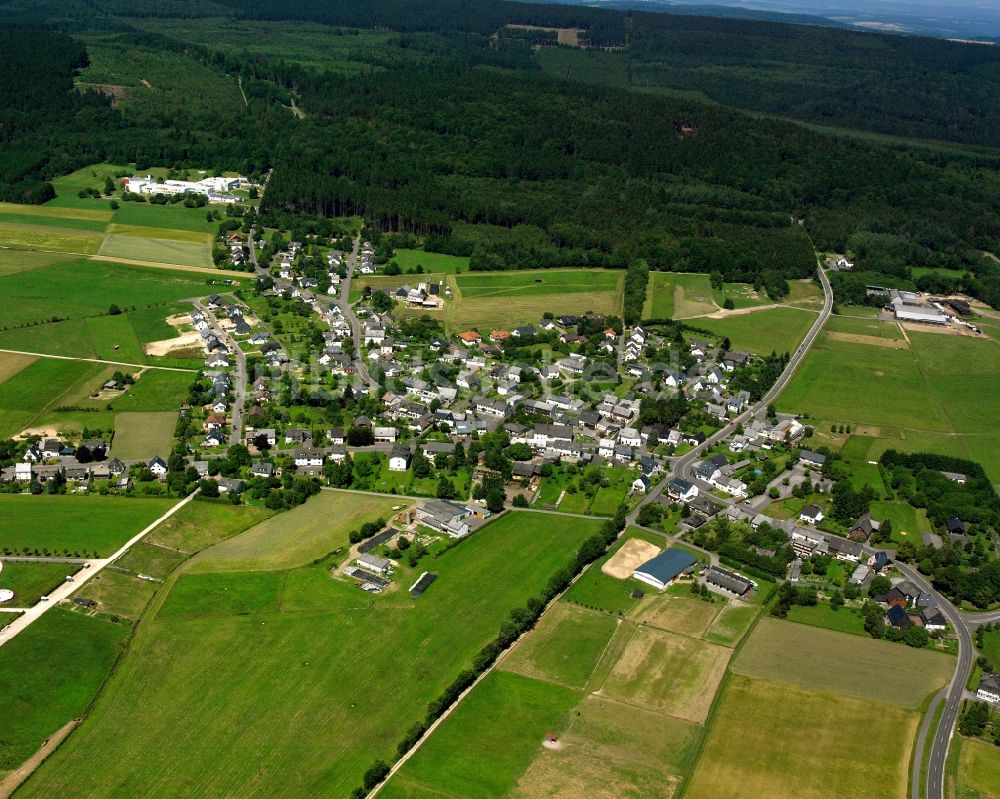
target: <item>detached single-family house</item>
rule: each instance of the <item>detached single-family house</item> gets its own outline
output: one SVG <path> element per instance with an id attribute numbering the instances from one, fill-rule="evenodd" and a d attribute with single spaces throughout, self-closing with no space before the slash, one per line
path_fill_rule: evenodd
<path id="1" fill-rule="evenodd" d="M 822 521 L 825 517 L 820 507 L 814 504 L 808 504 L 802 508 L 799 519 L 805 523 L 815 525 Z"/>
<path id="2" fill-rule="evenodd" d="M 411 458 L 411 453 L 408 447 L 399 445 L 392 448 L 389 460 L 389 470 L 394 471 L 405 471 L 409 466 Z"/>
<path id="3" fill-rule="evenodd" d="M 689 502 L 698 496 L 699 488 L 689 481 L 682 478 L 674 478 L 668 482 L 667 488 L 669 496 L 684 502 Z"/>
<path id="4" fill-rule="evenodd" d="M 994 674 L 987 674 L 982 677 L 976 693 L 977 699 L 993 704 L 1000 704 L 1000 675 Z"/>
<path id="5" fill-rule="evenodd" d="M 168 471 L 166 462 L 158 456 L 156 456 L 148 461 L 146 465 L 149 470 L 155 477 L 160 478 L 165 477 Z"/>

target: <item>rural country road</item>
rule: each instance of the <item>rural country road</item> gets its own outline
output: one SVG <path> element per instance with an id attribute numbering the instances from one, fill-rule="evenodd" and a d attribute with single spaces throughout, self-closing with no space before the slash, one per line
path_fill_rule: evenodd
<path id="1" fill-rule="evenodd" d="M 0 646 L 4 645 L 37 620 L 49 609 L 72 595 L 110 564 L 122 556 L 132 547 L 158 526 L 191 501 L 198 492 L 195 491 L 174 505 L 165 513 L 127 541 L 123 546 L 106 559 L 89 559 L 90 567 L 78 572 L 73 582 L 66 581 L 48 595 L 48 599 L 39 602 L 15 620 L 0 630 Z"/>
<path id="2" fill-rule="evenodd" d="M 346 276 L 341 285 L 341 291 L 335 302 L 351 326 L 354 349 L 355 368 L 358 375 L 366 383 L 368 390 L 378 395 L 379 385 L 372 377 L 368 371 L 362 352 L 363 337 L 360 323 L 350 303 L 350 285 L 357 262 L 357 258 L 360 246 L 360 238 L 355 238 L 349 257 Z"/>
<path id="3" fill-rule="evenodd" d="M 949 685 L 937 696 L 928 709 L 921 724 L 915 746 L 911 778 L 911 799 L 923 799 L 920 789 L 920 778 L 925 746 L 928 735 L 932 736 L 931 748 L 926 764 L 926 799 L 943 799 L 946 761 L 951 738 L 961 704 L 964 690 L 972 668 L 974 650 L 970 629 L 962 615 L 952 603 L 935 591 L 928 580 L 915 569 L 905 564 L 896 563 L 900 572 L 923 591 L 935 597 L 937 605 L 955 629 L 959 648 L 955 672 Z M 938 703 L 943 700 L 945 706 L 936 730 L 930 729 Z"/>
<path id="4" fill-rule="evenodd" d="M 772 387 L 759 401 L 687 453 L 674 460 L 670 470 L 656 486 L 650 489 L 629 515 L 627 519 L 629 524 L 635 524 L 640 510 L 643 506 L 652 502 L 662 493 L 669 481 L 677 477 L 687 477 L 692 464 L 705 451 L 732 434 L 738 426 L 748 422 L 765 409 L 783 390 L 797 367 L 813 344 L 832 312 L 833 304 L 833 292 L 823 267 L 817 264 L 817 271 L 824 293 L 824 306 L 818 317 L 790 359 L 784 370 Z"/>

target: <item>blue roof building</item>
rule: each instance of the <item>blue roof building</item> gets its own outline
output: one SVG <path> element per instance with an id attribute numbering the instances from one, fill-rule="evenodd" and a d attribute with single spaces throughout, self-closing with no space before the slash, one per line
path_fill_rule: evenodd
<path id="1" fill-rule="evenodd" d="M 686 551 L 672 548 L 668 548 L 658 555 L 635 569 L 633 575 L 636 579 L 640 580 L 661 590 L 665 589 L 676 577 L 692 567 L 697 563 L 697 559 Z"/>

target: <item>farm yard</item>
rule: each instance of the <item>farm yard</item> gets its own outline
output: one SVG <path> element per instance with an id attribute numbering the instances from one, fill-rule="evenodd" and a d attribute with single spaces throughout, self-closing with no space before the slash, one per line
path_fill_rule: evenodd
<path id="1" fill-rule="evenodd" d="M 462 330 L 474 327 L 487 331 L 495 327 L 510 328 L 520 324 L 537 323 L 544 313 L 565 314 L 580 314 L 590 311 L 598 313 L 621 315 L 624 272 L 613 270 L 578 269 L 552 269 L 494 273 L 465 273 L 449 279 L 455 291 L 452 300 L 445 303 L 444 318 L 453 330 Z"/>
<path id="2" fill-rule="evenodd" d="M 828 429 L 831 423 L 850 424 L 854 433 L 874 438 L 866 457 L 876 460 L 886 448 L 908 451 L 933 451 L 979 461 L 996 484 L 1000 482 L 1000 410 L 995 403 L 983 405 L 980 398 L 996 394 L 1000 372 L 1000 352 L 993 341 L 939 333 L 907 331 L 900 349 L 896 337 L 876 321 L 844 320 L 834 317 L 825 334 L 821 335 L 776 403 L 779 411 L 809 413 L 818 429 Z"/>
<path id="3" fill-rule="evenodd" d="M 196 794 L 233 790 L 244 796 L 302 795 L 322 781 L 323 791 L 342 796 L 351 790 L 375 757 L 388 757 L 401 731 L 423 716 L 426 706 L 494 634 L 510 609 L 536 594 L 556 569 L 563 567 L 598 523 L 558 521 L 514 512 L 485 527 L 432 561 L 439 578 L 430 591 L 415 601 L 402 591 L 374 597 L 330 576 L 331 552 L 347 545 L 347 528 L 360 519 L 340 523 L 359 497 L 325 491 L 317 500 L 281 516 L 281 525 L 252 528 L 203 553 L 173 575 L 155 599 L 126 656 L 82 726 L 22 788 L 25 796 L 50 796 L 77 782 L 83 771 L 96 792 L 127 782 L 137 792 L 177 789 Z M 579 692 L 540 682 L 542 689 L 531 703 L 561 713 L 575 703 Z M 122 757 L 124 741 L 142 756 Z M 462 625 L 452 623 L 456 605 L 462 604 Z M 247 770 L 242 765 L 259 757 L 261 769 Z M 233 591 L 237 602 L 210 599 Z M 274 580 L 284 587 L 272 605 Z M 405 673 L 406 679 L 385 681 L 383 675 Z M 483 574 L 491 574 L 490 590 L 482 590 Z M 274 737 L 276 724 L 292 734 Z M 234 650 L 254 654 L 233 660 Z M 497 674 L 517 683 L 528 678 Z M 262 611 L 232 616 L 244 608 Z M 251 715 L 243 712 L 248 703 L 257 709 Z"/>

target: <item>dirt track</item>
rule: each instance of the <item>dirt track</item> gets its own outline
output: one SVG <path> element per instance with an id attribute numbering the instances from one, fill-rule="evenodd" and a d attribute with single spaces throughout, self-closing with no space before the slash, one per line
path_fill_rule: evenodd
<path id="1" fill-rule="evenodd" d="M 81 720 L 75 719 L 66 724 L 49 737 L 33 755 L 16 769 L 10 772 L 0 784 L 0 799 L 8 799 L 16 790 L 66 738 L 79 724 Z"/>

